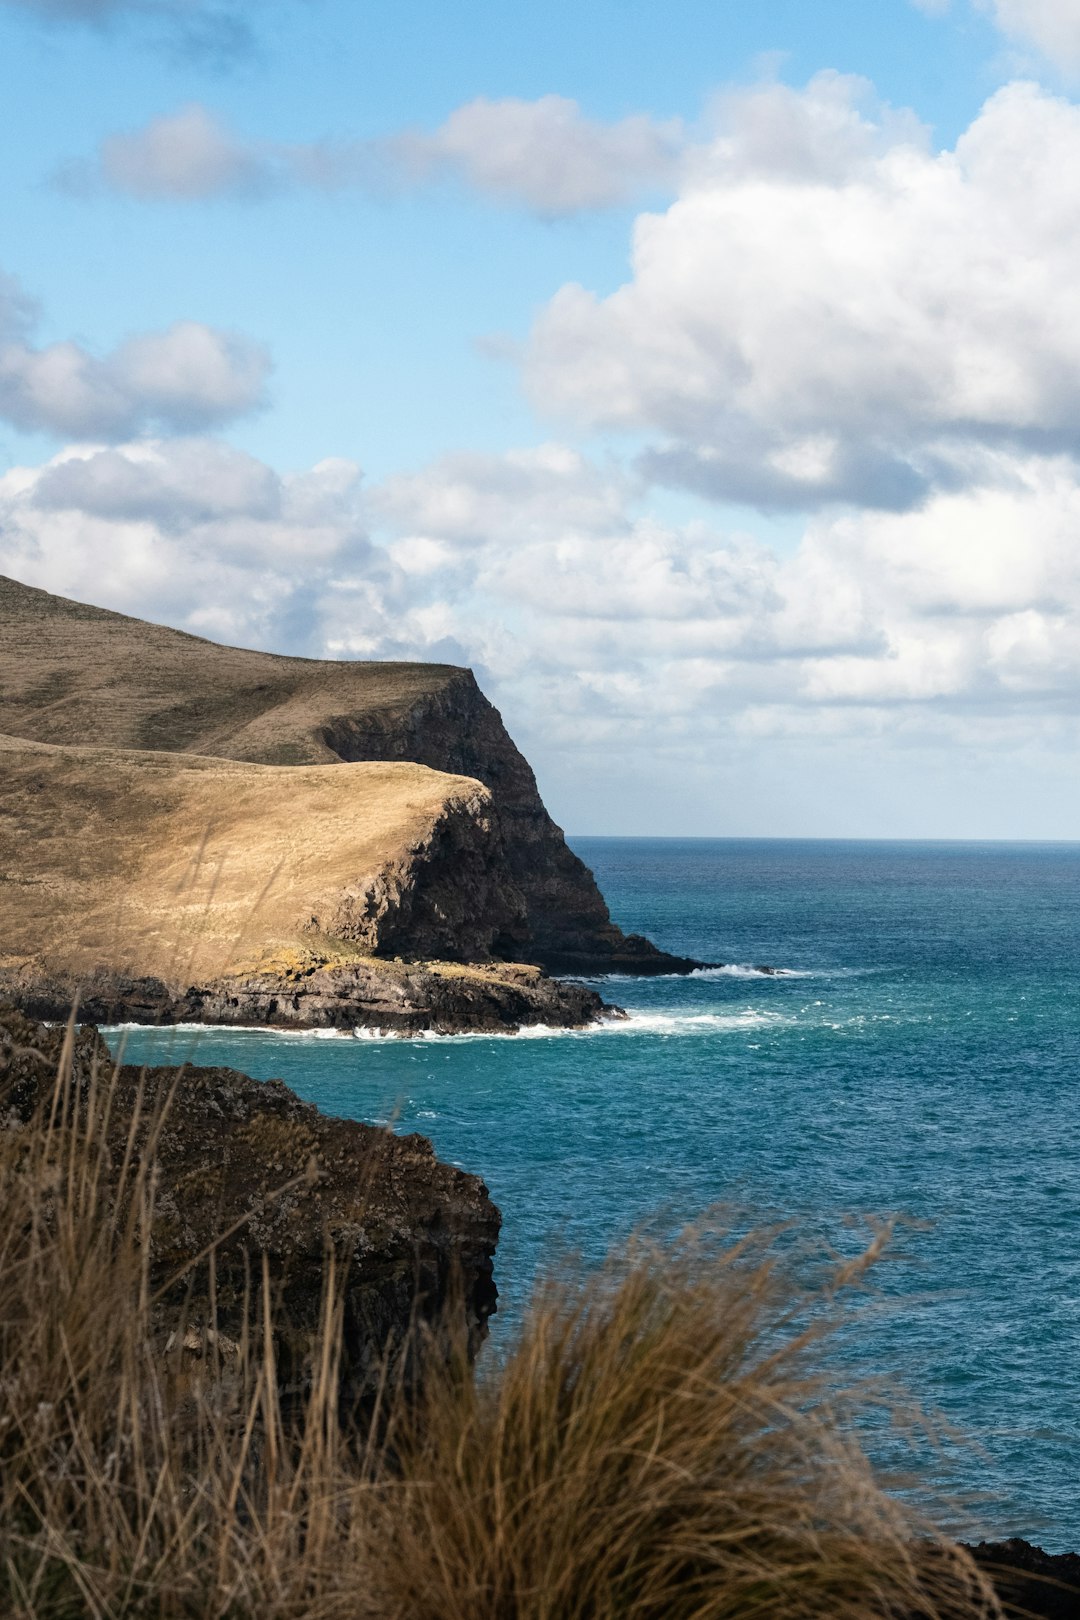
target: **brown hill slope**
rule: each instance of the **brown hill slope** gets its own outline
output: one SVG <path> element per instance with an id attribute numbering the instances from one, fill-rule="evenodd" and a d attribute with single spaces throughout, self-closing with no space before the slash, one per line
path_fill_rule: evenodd
<path id="1" fill-rule="evenodd" d="M 189 755 L 39 744 L 0 735 L 0 990 L 43 1017 L 63 1016 L 77 990 L 94 1017 L 413 1028 L 501 1028 L 527 1022 L 582 1023 L 599 1011 L 599 1000 L 584 989 L 554 985 L 533 968 L 452 967 L 453 962 L 487 962 L 494 942 L 518 928 L 525 902 L 508 875 L 490 793 L 478 782 L 408 763 L 278 767 Z M 382 960 L 398 953 L 440 959 L 425 966 Z"/>
<path id="2" fill-rule="evenodd" d="M 491 790 L 509 880 L 524 896 L 524 908 L 491 943 L 496 955 L 535 962 L 556 972 L 661 972 L 691 966 L 614 927 L 591 873 L 569 848 L 541 802 L 535 776 L 468 670 L 445 665 L 320 661 L 235 649 L 46 593 L 0 576 L 0 732 L 44 743 L 168 751 L 287 766 L 364 761 L 410 761 L 481 782 Z"/>

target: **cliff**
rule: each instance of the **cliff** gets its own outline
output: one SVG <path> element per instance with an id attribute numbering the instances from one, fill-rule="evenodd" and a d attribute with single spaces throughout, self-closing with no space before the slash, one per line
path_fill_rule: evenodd
<path id="1" fill-rule="evenodd" d="M 82 1028 L 73 1045 L 69 1097 L 108 1096 L 105 1167 L 115 1193 L 131 1145 L 137 1158 L 154 1138 L 157 1188 L 149 1233 L 152 1289 L 162 1291 L 157 1315 L 162 1342 L 181 1321 L 196 1330 L 209 1325 L 207 1254 L 215 1246 L 214 1328 L 235 1342 L 243 1337 L 246 1296 L 263 1252 L 268 1259 L 279 1323 L 276 1350 L 283 1391 L 302 1388 L 320 1319 L 324 1263 L 331 1248 L 336 1256 L 344 1306 L 342 1392 L 347 1401 L 368 1393 L 385 1353 L 403 1341 L 413 1324 L 437 1324 L 456 1311 L 474 1354 L 498 1299 L 492 1271 L 501 1218 L 480 1178 L 437 1161 L 430 1141 L 323 1115 L 278 1081 L 258 1082 L 229 1069 L 117 1069 L 94 1028 Z M 0 1008 L 0 1129 L 31 1129 L 48 1115 L 66 1031 L 44 1027 L 10 1009 Z"/>
<path id="2" fill-rule="evenodd" d="M 535 969 L 488 962 L 521 931 L 526 901 L 510 875 L 491 793 L 479 782 L 409 763 L 284 767 L 181 754 L 32 743 L 0 735 L 0 989 L 39 1017 L 64 1018 L 77 990 L 86 1014 L 101 1021 L 206 1021 L 418 1030 L 505 1029 L 527 1023 L 583 1024 L 603 1010 L 599 998 L 581 987 L 554 984 Z"/>
<path id="3" fill-rule="evenodd" d="M 498 713 L 480 691 L 470 671 L 445 665 L 317 661 L 231 648 L 39 591 L 0 576 L 0 733 L 43 744 L 163 752 L 279 767 L 406 762 L 481 784 L 488 790 L 492 848 L 497 843 L 505 901 L 488 943 L 492 956 L 529 962 L 558 973 L 664 972 L 685 970 L 696 964 L 667 956 L 641 937 L 626 936 L 614 925 L 589 869 L 575 856 L 543 806 L 532 770 L 509 737 Z M 427 954 L 427 946 L 405 928 L 396 943 L 414 954 Z M 460 940 L 455 957 L 473 948 Z M 378 949 L 395 949 L 388 939 Z"/>

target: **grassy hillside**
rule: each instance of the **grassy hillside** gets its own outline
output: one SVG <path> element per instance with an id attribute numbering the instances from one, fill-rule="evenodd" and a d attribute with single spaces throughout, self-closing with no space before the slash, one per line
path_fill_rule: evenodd
<path id="1" fill-rule="evenodd" d="M 408 763 L 286 768 L 204 758 L 97 748 L 58 748 L 0 736 L 0 887 L 4 920 L 0 965 L 12 968 L 31 961 L 75 977 L 108 966 L 172 981 L 221 975 L 263 957 L 326 938 L 369 952 L 384 946 L 406 896 L 414 932 L 432 928 L 431 906 L 450 904 L 446 891 L 472 878 L 476 891 L 439 954 L 450 955 L 458 939 L 482 948 L 485 895 L 465 857 L 467 851 L 482 865 L 490 856 L 490 795 L 477 783 Z M 439 871 L 438 833 L 457 826 L 456 860 L 450 871 Z"/>
<path id="2" fill-rule="evenodd" d="M 127 748 L 177 751 L 280 764 L 337 763 L 341 758 L 322 737 L 329 720 L 343 713 L 405 714 L 416 702 L 468 677 L 467 671 L 436 664 L 319 661 L 233 648 L 46 593 L 0 576 L 0 731 L 54 744 L 98 743 Z"/>

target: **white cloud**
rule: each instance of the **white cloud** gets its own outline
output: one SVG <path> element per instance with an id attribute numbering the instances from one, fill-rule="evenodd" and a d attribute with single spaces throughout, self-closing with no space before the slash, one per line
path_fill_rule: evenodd
<path id="1" fill-rule="evenodd" d="M 200 431 L 243 415 L 262 404 L 270 363 L 267 351 L 247 338 L 193 321 L 179 321 L 164 331 L 139 334 L 128 339 L 103 359 L 70 340 L 35 348 L 31 341 L 35 308 L 11 279 L 0 280 L 0 416 L 20 429 L 74 437 L 120 439 L 151 429 L 183 432 Z"/>
<path id="2" fill-rule="evenodd" d="M 492 100 L 481 97 L 455 110 L 432 135 L 415 131 L 398 138 L 393 151 L 404 172 L 419 179 L 446 171 L 499 200 L 521 203 L 539 215 L 560 216 L 628 201 L 644 187 L 672 181 L 685 136 L 678 120 L 663 122 L 638 114 L 610 124 L 586 118 L 575 101 L 552 93 L 532 101 L 515 98 Z"/>
<path id="3" fill-rule="evenodd" d="M 164 620 L 220 639 L 304 650 L 317 631 L 319 595 L 338 566 L 369 578 L 381 594 L 393 580 L 395 570 L 367 539 L 359 504 L 360 471 L 353 463 L 331 460 L 302 473 L 283 476 L 246 454 L 211 440 L 144 441 L 115 447 L 71 447 L 40 468 L 16 468 L 0 478 L 0 571 L 37 585 L 117 609 Z M 379 594 L 380 613 L 388 618 L 394 605 Z"/>
<path id="4" fill-rule="evenodd" d="M 917 125 L 860 111 L 865 86 L 827 74 L 799 93 L 775 85 L 736 99 L 726 107 L 727 128 L 689 164 L 683 194 L 663 213 L 640 216 L 635 227 L 632 280 L 606 298 L 569 284 L 555 296 L 535 326 L 527 358 L 526 379 L 537 406 L 590 427 L 625 429 L 651 438 L 642 466 L 650 476 L 724 497 L 780 506 L 812 505 L 842 499 L 886 509 L 910 508 L 931 490 L 981 479 L 979 460 L 1001 445 L 1072 449 L 1080 444 L 1080 316 L 1071 290 L 1080 276 L 1080 199 L 1070 179 L 1080 163 L 1080 109 L 1021 82 L 996 93 L 952 151 L 932 153 Z"/>
<path id="5" fill-rule="evenodd" d="M 1033 44 L 1048 60 L 1069 73 L 1080 71 L 1080 4 L 1075 0 L 977 0 L 981 10 L 990 12 L 999 28 L 1013 38 Z"/>
<path id="6" fill-rule="evenodd" d="M 369 499 L 374 515 L 397 530 L 459 543 L 489 543 L 495 536 L 505 546 L 539 538 L 556 539 L 563 533 L 615 533 L 626 527 L 625 509 L 632 484 L 615 465 L 600 470 L 579 452 L 559 444 L 549 444 L 500 454 L 457 453 L 442 458 L 419 473 L 388 478 Z"/>
<path id="7" fill-rule="evenodd" d="M 674 526 L 643 513 L 633 484 L 555 444 L 498 457 L 451 458 L 365 493 L 356 466 L 338 460 L 286 477 L 243 453 L 200 439 L 68 449 L 43 467 L 17 469 L 0 478 L 0 573 L 232 642 L 329 656 L 425 658 L 472 664 L 535 762 L 596 803 L 609 791 L 611 825 L 619 824 L 621 793 L 675 769 L 703 795 L 736 756 L 767 777 L 778 748 L 820 776 L 842 752 L 903 776 L 903 758 L 921 750 L 924 770 L 953 773 L 985 751 L 999 759 L 1037 749 L 1063 760 L 1080 740 L 1080 471 L 1069 457 L 1003 456 L 994 487 L 937 493 L 913 513 L 851 512 L 816 517 L 791 553 L 698 523 Z"/>
<path id="8" fill-rule="evenodd" d="M 623 509 L 580 506 L 581 463 L 568 484 L 550 447 L 553 474 L 529 496 L 519 487 L 513 526 L 508 529 L 502 504 L 506 471 L 495 459 L 436 464 L 411 480 L 409 502 L 377 490 L 367 509 L 398 534 L 390 549 L 410 581 L 409 592 L 512 698 L 512 707 L 548 736 L 587 715 L 593 732 L 623 737 L 627 746 L 661 743 L 672 727 L 688 734 L 722 724 L 777 733 L 810 723 L 853 734 L 876 733 L 888 712 L 894 725 L 937 728 L 945 715 L 966 727 L 974 710 L 1029 727 L 1035 715 L 1059 723 L 1080 700 L 1080 476 L 1068 457 L 1003 457 L 994 487 L 940 493 L 912 513 L 853 512 L 815 519 L 792 556 L 779 554 L 748 535 L 723 535 L 698 524 L 677 528 L 634 513 L 626 485 Z M 339 652 L 353 647 L 346 625 L 326 630 Z M 516 453 L 511 478 L 528 453 Z"/>
<path id="9" fill-rule="evenodd" d="M 193 102 L 138 129 L 106 137 L 92 163 L 74 161 L 61 172 L 60 182 L 70 189 L 89 190 L 98 185 L 144 199 L 183 200 L 232 195 L 265 195 L 297 186 L 329 190 L 354 187 L 385 192 L 456 179 L 497 201 L 519 205 L 542 217 L 558 217 L 622 203 L 657 185 L 673 183 L 685 138 L 680 123 L 636 115 L 611 123 L 587 119 L 576 102 L 554 94 L 534 100 L 480 98 L 458 108 L 433 132 L 411 129 L 377 140 L 287 143 L 244 139 L 202 104 Z"/>
<path id="10" fill-rule="evenodd" d="M 199 103 L 191 103 L 174 114 L 155 119 L 140 130 L 107 137 L 101 144 L 99 159 L 101 177 L 110 188 L 138 197 L 187 199 L 234 193 L 252 193 L 271 182 L 265 162 L 228 132 L 224 125 Z M 81 171 L 74 170 L 71 177 L 78 183 Z"/>

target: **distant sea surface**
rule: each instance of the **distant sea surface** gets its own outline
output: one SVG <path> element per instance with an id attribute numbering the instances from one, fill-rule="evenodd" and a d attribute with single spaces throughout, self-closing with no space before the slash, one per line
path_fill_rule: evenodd
<path id="1" fill-rule="evenodd" d="M 947 1491 L 982 1490 L 975 1529 L 1028 1536 L 1055 1550 L 1080 1549 L 1080 845 L 1038 845 L 574 838 L 573 846 L 595 872 L 617 922 L 675 952 L 735 966 L 689 979 L 609 980 L 598 987 L 632 1014 L 628 1022 L 587 1034 L 529 1032 L 521 1037 L 384 1040 L 203 1029 L 111 1031 L 130 1061 L 226 1063 L 261 1078 L 278 1076 L 325 1110 L 428 1134 L 441 1156 L 484 1176 L 505 1217 L 496 1269 L 507 1328 L 552 1247 L 582 1249 L 590 1258 L 657 1211 L 679 1221 L 720 1202 L 740 1221 L 789 1221 L 812 1238 L 854 1252 L 862 1217 L 909 1216 L 881 1282 L 887 1302 L 842 1343 L 857 1372 L 889 1374 L 974 1441 L 941 1477 Z M 775 978 L 750 971 L 758 963 L 786 970 Z"/>

